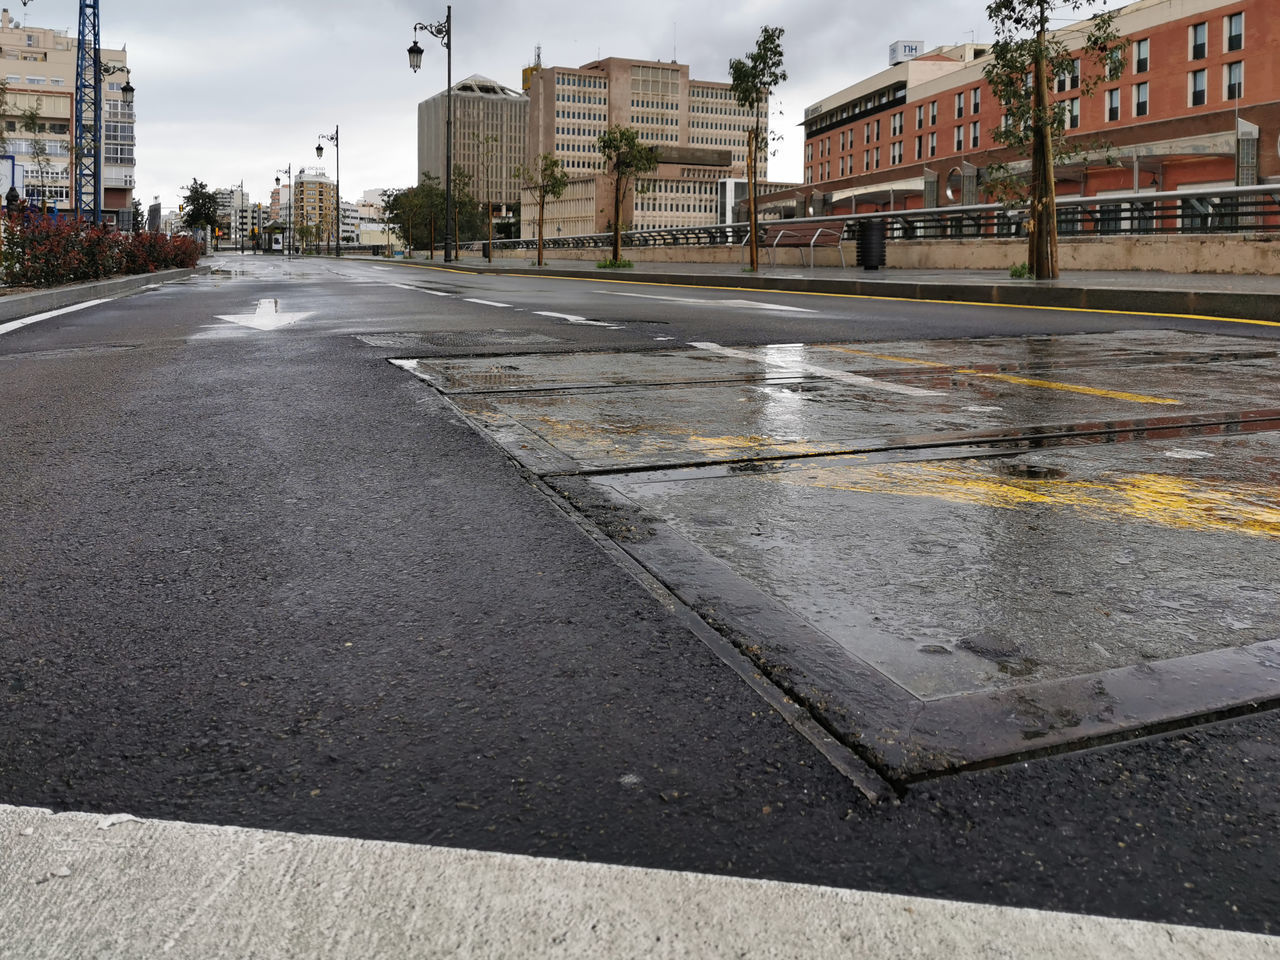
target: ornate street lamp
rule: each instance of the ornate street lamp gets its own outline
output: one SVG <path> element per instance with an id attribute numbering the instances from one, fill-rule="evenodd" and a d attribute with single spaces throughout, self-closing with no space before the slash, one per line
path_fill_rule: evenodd
<path id="1" fill-rule="evenodd" d="M 447 52 L 447 96 L 446 119 L 445 184 L 446 203 L 444 260 L 447 264 L 452 258 L 451 251 L 453 223 L 452 176 L 452 135 L 453 121 L 451 67 L 451 5 L 446 8 L 446 19 L 435 24 L 415 23 L 413 44 L 407 49 L 411 70 L 416 73 L 421 68 L 423 51 L 417 41 L 417 32 L 422 29 L 439 40 Z"/>
<path id="2" fill-rule="evenodd" d="M 321 141 L 326 140 L 334 144 L 335 154 L 335 218 L 336 248 L 337 256 L 341 257 L 341 203 L 340 180 L 340 157 L 339 128 L 336 124 L 333 135 L 323 134 L 317 135 Z M 323 143 L 318 143 L 316 147 L 316 158 L 323 158 Z"/>
<path id="3" fill-rule="evenodd" d="M 293 197 L 292 170 L 291 162 L 285 169 L 278 169 L 275 179 L 275 185 L 280 188 L 281 182 L 280 173 L 284 173 L 289 184 L 289 188 L 290 192 L 288 204 L 291 212 Z M 291 259 L 291 236 L 292 220 L 290 215 L 286 214 L 285 249 L 286 259 Z"/>

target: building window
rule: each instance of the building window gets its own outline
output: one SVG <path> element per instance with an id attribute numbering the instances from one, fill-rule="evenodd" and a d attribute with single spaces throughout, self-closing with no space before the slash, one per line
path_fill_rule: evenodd
<path id="1" fill-rule="evenodd" d="M 980 144 L 980 125 L 979 121 L 972 121 L 970 124 L 970 145 L 972 149 L 977 149 Z"/>
<path id="2" fill-rule="evenodd" d="M 930 132 L 928 141 L 929 145 L 928 154 L 930 158 L 936 156 L 937 150 L 937 133 L 936 132 Z"/>
<path id="3" fill-rule="evenodd" d="M 900 140 L 890 144 L 890 161 L 891 165 L 897 165 L 903 162 L 903 144 Z"/>
<path id="4" fill-rule="evenodd" d="M 1067 101 L 1068 107 L 1067 126 L 1071 129 L 1079 128 L 1080 124 L 1080 98 L 1076 97 Z"/>
<path id="5" fill-rule="evenodd" d="M 915 159 L 919 160 L 923 159 L 923 137 L 919 135 L 915 137 Z"/>
<path id="6" fill-rule="evenodd" d="M 958 152 L 963 151 L 964 147 L 964 129 L 963 125 L 955 126 L 954 133 L 954 138 L 955 150 Z"/>
<path id="7" fill-rule="evenodd" d="M 869 144 L 871 141 L 871 124 L 868 122 L 864 124 L 864 144 Z"/>
<path id="8" fill-rule="evenodd" d="M 973 88 L 971 92 L 971 113 L 976 116 L 980 111 L 980 100 L 981 88 Z"/>
<path id="9" fill-rule="evenodd" d="M 916 108 L 916 129 L 918 130 L 923 128 L 924 124 L 924 106 L 919 104 Z"/>
<path id="10" fill-rule="evenodd" d="M 1060 75 L 1057 79 L 1057 92 L 1065 92 L 1070 89 L 1079 89 L 1081 78 L 1081 62 L 1078 58 L 1073 60 L 1070 68 L 1070 72 Z M 1030 79 L 1027 84 L 1030 86 Z"/>
<path id="11" fill-rule="evenodd" d="M 1149 67 L 1149 39 L 1142 39 L 1135 42 L 1134 47 L 1134 73 L 1144 73 L 1148 71 Z"/>
<path id="12" fill-rule="evenodd" d="M 1105 92 L 1106 112 L 1106 118 L 1108 122 L 1114 122 L 1119 120 L 1120 116 L 1120 98 L 1118 89 L 1112 89 Z"/>
<path id="13" fill-rule="evenodd" d="M 1225 91 L 1225 100 L 1231 100 L 1241 99 L 1243 95 L 1243 62 L 1239 61 L 1224 65 Z"/>
<path id="14" fill-rule="evenodd" d="M 1207 78 L 1205 70 L 1197 70 L 1189 74 L 1190 106 L 1203 106 L 1206 102 Z"/>
<path id="15" fill-rule="evenodd" d="M 878 142 L 881 137 L 881 124 L 879 119 L 874 120 L 874 139 Z"/>
<path id="16" fill-rule="evenodd" d="M 1224 19 L 1226 46 L 1227 51 L 1236 51 L 1243 48 L 1243 12 L 1230 15 Z"/>
<path id="17" fill-rule="evenodd" d="M 1190 60 L 1204 59 L 1207 55 L 1207 23 L 1203 22 L 1194 25 L 1189 28 Z"/>
<path id="18" fill-rule="evenodd" d="M 1145 82 L 1134 85 L 1134 99 L 1133 112 L 1135 117 L 1140 117 L 1147 116 L 1149 108 L 1149 84 Z"/>
<path id="19" fill-rule="evenodd" d="M 881 154 L 880 147 L 874 147 L 873 158 L 874 169 L 879 169 L 880 165 L 880 156 Z"/>
<path id="20" fill-rule="evenodd" d="M 891 136 L 895 137 L 902 134 L 904 125 L 904 116 L 902 112 L 891 115 Z"/>
<path id="21" fill-rule="evenodd" d="M 964 112 L 965 100 L 963 92 L 955 94 L 955 117 L 958 119 L 964 117 Z"/>
<path id="22" fill-rule="evenodd" d="M 937 107 L 937 101 L 932 101 L 929 108 L 930 112 L 929 124 L 932 126 L 936 125 L 938 112 Z"/>

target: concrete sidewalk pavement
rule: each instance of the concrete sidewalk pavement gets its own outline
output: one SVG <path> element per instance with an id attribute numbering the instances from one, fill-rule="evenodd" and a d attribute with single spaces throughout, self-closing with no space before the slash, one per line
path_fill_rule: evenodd
<path id="1" fill-rule="evenodd" d="M 884 956 L 959 959 L 1013 957 L 1065 958 L 1159 957 L 1168 959 L 1225 956 L 1246 960 L 1280 957 L 1280 940 L 1257 935 L 746 879 L 534 858 L 505 854 L 234 828 L 0 806 L 0 959 L 49 960 L 66 957 L 289 958 L 449 957 L 466 958 L 679 958 Z"/>

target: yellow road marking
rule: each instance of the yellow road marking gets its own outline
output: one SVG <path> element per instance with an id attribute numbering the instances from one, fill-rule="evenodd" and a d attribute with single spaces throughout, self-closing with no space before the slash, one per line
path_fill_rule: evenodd
<path id="1" fill-rule="evenodd" d="M 1242 534 L 1280 539 L 1280 500 L 1275 487 L 1253 484 L 1237 484 L 1158 474 L 1105 475 L 1093 480 L 1046 479 L 1003 476 L 989 465 L 970 461 L 961 462 L 814 467 L 765 475 L 771 481 L 854 493 L 934 498 L 953 503 L 1002 509 L 1019 509 L 1031 506 L 1061 507 L 1095 515 L 1108 514 L 1131 520 L 1182 529 Z"/>
<path id="2" fill-rule="evenodd" d="M 914 358 L 883 354 L 825 344 L 819 344 L 814 347 L 845 353 L 893 362 L 898 362 L 908 364 L 926 366 L 934 368 L 949 368 L 948 364 Z"/>
<path id="3" fill-rule="evenodd" d="M 997 380 L 1014 384 L 1083 394 L 1140 403 L 1172 405 L 1181 405 L 1180 399 L 1164 398 L 1038 379 L 1020 377 L 1003 374 L 986 373 L 964 368 L 957 368 L 956 373 Z M 892 362 L 946 369 L 951 368 L 948 364 L 931 361 L 826 345 L 818 345 L 820 349 L 827 349 Z"/>
<path id="4" fill-rule="evenodd" d="M 1156 397 L 1051 381 L 1020 377 L 1002 374 L 982 373 L 973 370 L 961 369 L 956 372 L 1014 384 L 1089 395 L 1140 403 L 1174 405 L 1180 405 L 1181 401 L 1176 399 Z"/>

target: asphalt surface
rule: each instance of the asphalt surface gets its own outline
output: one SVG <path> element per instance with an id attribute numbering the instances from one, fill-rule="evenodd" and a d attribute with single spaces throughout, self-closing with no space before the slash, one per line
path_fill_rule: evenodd
<path id="1" fill-rule="evenodd" d="M 898 801 L 873 806 L 499 450 L 472 430 L 435 391 L 385 361 L 405 356 L 659 347 L 670 338 L 740 344 L 1006 335 L 1171 327 L 1274 338 L 1280 330 L 1198 321 L 746 293 L 731 296 L 772 307 L 702 304 L 724 292 L 462 274 L 405 267 L 225 258 L 228 271 L 50 319 L 0 337 L 0 802 L 580 859 L 1271 932 L 1280 898 L 1272 866 L 1280 853 L 1280 743 L 1274 714 L 916 784 Z M 257 330 L 215 318 L 253 315 L 264 298 L 306 318 L 277 330 Z"/>

